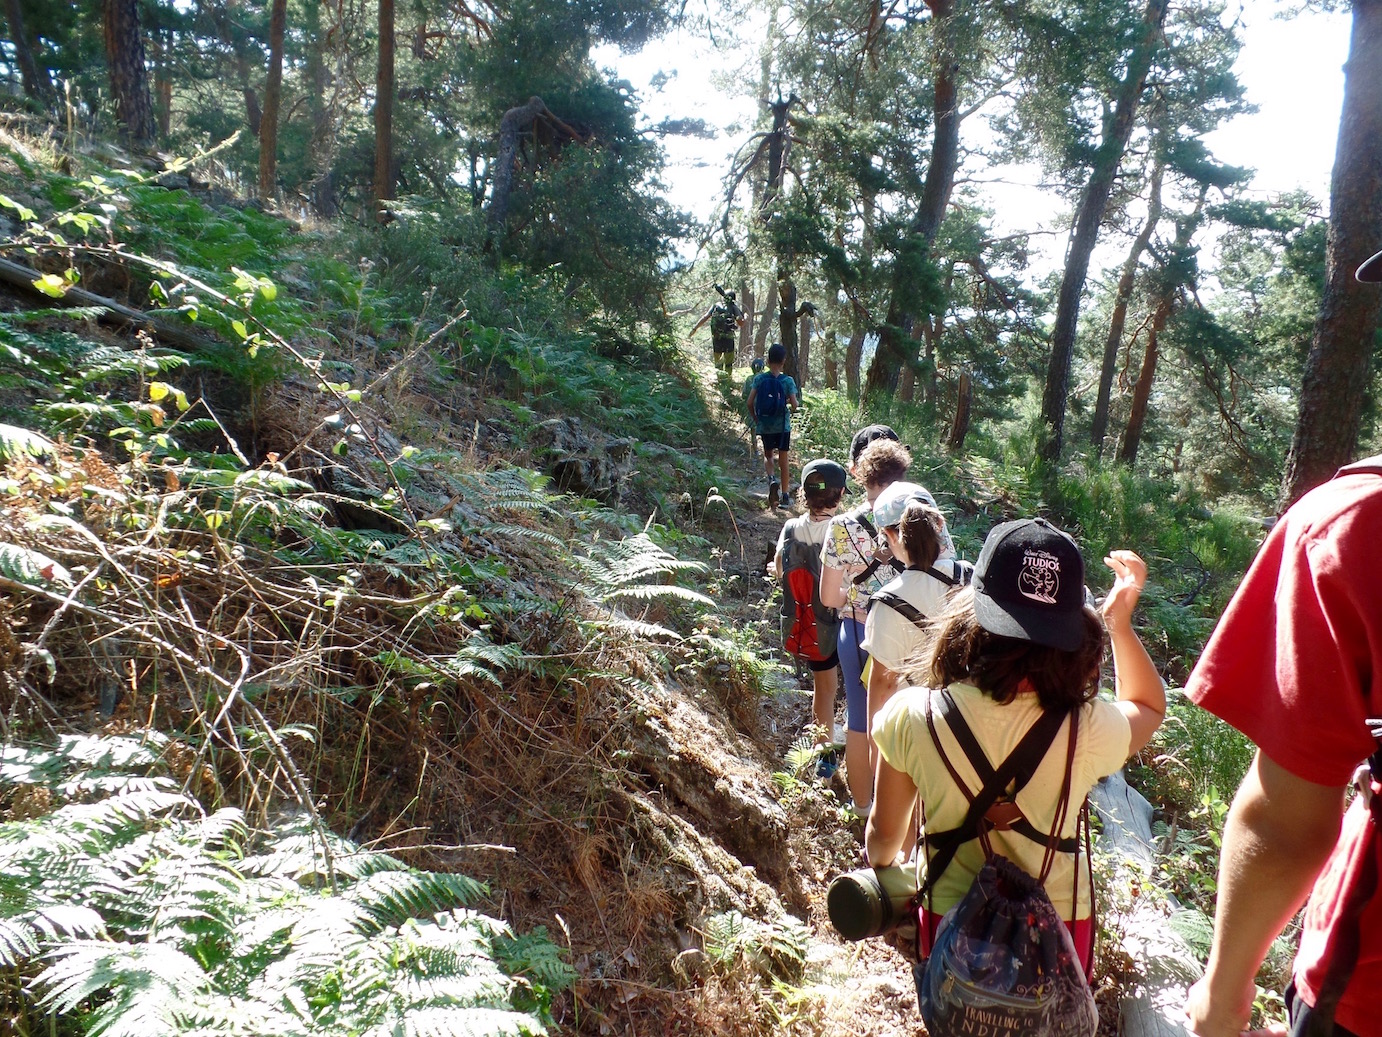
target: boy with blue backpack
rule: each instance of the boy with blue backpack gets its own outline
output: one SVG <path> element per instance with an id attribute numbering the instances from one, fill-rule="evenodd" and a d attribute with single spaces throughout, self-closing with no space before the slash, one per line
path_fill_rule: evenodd
<path id="1" fill-rule="evenodd" d="M 780 500 L 790 500 L 789 454 L 790 450 L 790 412 L 795 412 L 799 405 L 799 391 L 794 379 L 784 373 L 785 349 L 780 343 L 774 343 L 767 352 L 768 370 L 754 379 L 747 403 L 750 418 L 763 443 L 765 471 L 769 483 L 768 508 L 776 508 Z"/>

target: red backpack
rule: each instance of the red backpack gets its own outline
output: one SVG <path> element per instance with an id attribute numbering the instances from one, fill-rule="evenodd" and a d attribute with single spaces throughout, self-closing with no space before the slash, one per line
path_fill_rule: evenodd
<path id="1" fill-rule="evenodd" d="M 814 662 L 824 662 L 836 651 L 840 621 L 837 610 L 826 608 L 820 601 L 819 592 L 821 571 L 820 548 L 796 537 L 810 519 L 807 515 L 787 522 L 784 532 L 782 552 L 782 598 L 780 625 L 786 651 L 794 656 Z"/>

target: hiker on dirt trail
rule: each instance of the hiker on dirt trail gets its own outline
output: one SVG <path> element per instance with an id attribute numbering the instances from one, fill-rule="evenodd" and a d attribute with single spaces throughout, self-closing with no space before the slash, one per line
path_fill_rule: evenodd
<path id="1" fill-rule="evenodd" d="M 887 487 L 904 476 L 912 460 L 891 429 L 884 428 L 872 441 L 861 439 L 867 429 L 854 437 L 859 450 L 852 455 L 851 475 L 865 487 L 867 502 L 831 519 L 822 553 L 821 601 L 828 607 L 840 608 L 839 652 L 846 693 L 847 715 L 846 748 L 846 777 L 856 812 L 865 816 L 872 801 L 872 749 L 868 731 L 867 692 L 862 678 L 867 655 L 862 645 L 869 598 L 896 574 L 890 556 L 880 557 L 878 534 L 871 517 L 873 502 Z"/>
<path id="2" fill-rule="evenodd" d="M 943 557 L 949 537 L 945 520 L 928 490 L 918 484 L 899 481 L 886 488 L 874 503 L 873 520 L 885 538 L 892 555 L 906 568 L 871 597 L 862 645 L 871 660 L 866 684 L 870 726 L 879 709 L 895 694 L 901 680 L 920 664 L 930 619 L 944 608 L 953 590 L 968 583 L 974 567 L 952 556 Z"/>
<path id="3" fill-rule="evenodd" d="M 775 509 L 780 501 L 790 501 L 790 414 L 799 408 L 799 390 L 793 378 L 783 373 L 785 362 L 785 348 L 779 343 L 773 343 L 767 353 L 767 370 L 754 379 L 747 399 L 747 411 L 763 444 L 765 473 L 769 483 L 768 508 Z"/>
<path id="4" fill-rule="evenodd" d="M 714 364 L 720 376 L 728 378 L 732 375 L 736 332 L 746 321 L 746 317 L 738 306 L 734 291 L 725 291 L 717 284 L 715 288 L 722 298 L 714 303 L 690 332 L 688 339 L 694 336 L 697 331 L 706 324 L 710 324 Z"/>
<path id="5" fill-rule="evenodd" d="M 1256 756 L 1234 797 L 1223 833 L 1213 940 L 1204 977 L 1190 989 L 1188 1003 L 1189 1027 L 1202 1037 L 1234 1037 L 1249 1025 L 1257 972 L 1271 944 L 1306 901 L 1303 930 L 1286 996 L 1292 1036 L 1379 1037 L 1382 1032 L 1382 782 L 1382 589 L 1378 545 L 1382 540 L 1382 460 L 1381 454 L 1346 467 L 1294 503 L 1274 526 L 1216 627 L 1186 687 L 1189 698 L 1246 734 L 1257 746 Z M 1381 251 L 1360 265 L 1355 276 L 1364 283 L 1382 283 Z M 1344 810 L 1350 785 L 1360 792 Z"/>
<path id="6" fill-rule="evenodd" d="M 765 359 L 756 356 L 751 363 L 751 373 L 746 379 L 742 391 L 743 400 L 747 412 L 749 396 L 758 377 L 765 369 Z M 748 412 L 748 435 L 750 459 L 756 458 L 758 451 L 757 434 L 751 412 Z"/>
<path id="7" fill-rule="evenodd" d="M 821 606 L 819 596 L 820 555 L 829 522 L 841 503 L 848 475 L 842 465 L 824 458 L 809 462 L 802 470 L 800 495 L 806 513 L 785 523 L 778 539 L 774 562 L 774 576 L 783 583 L 784 606 L 783 611 L 784 647 L 808 664 L 813 680 L 813 725 L 819 729 L 815 740 L 818 747 L 833 743 L 835 704 L 838 688 L 838 614 Z M 831 778 L 837 765 L 832 753 L 821 756 L 817 772 L 820 777 Z M 802 626 L 814 627 L 803 635 Z"/>
<path id="8" fill-rule="evenodd" d="M 919 883 L 932 880 L 918 911 L 921 956 L 929 955 L 941 917 L 965 896 L 986 859 L 986 847 L 1043 880 L 1045 890 L 1072 935 L 1087 977 L 1092 965 L 1094 932 L 1089 861 L 1078 862 L 1080 805 L 1098 779 L 1115 772 L 1152 737 L 1167 709 L 1162 682 L 1130 622 L 1146 578 L 1146 564 L 1132 551 L 1114 551 L 1104 560 L 1117 577 L 1100 612 L 1086 605 L 1083 557 L 1072 539 L 1041 519 L 1004 522 L 991 531 L 976 562 L 971 585 L 957 590 L 937 617 L 920 686 L 899 690 L 879 712 L 873 729 L 880 756 L 875 800 L 866 831 L 867 860 L 874 868 L 903 863 L 912 847 L 911 814 L 919 796 L 924 832 L 917 863 Z M 1047 740 L 1028 782 L 1019 782 L 1013 800 L 1000 799 L 947 851 L 943 833 L 962 827 L 974 798 L 988 791 L 977 767 L 998 768 L 1039 722 Z M 1106 640 L 1112 643 L 1116 702 L 1097 698 L 1099 669 Z M 933 878 L 926 871 L 933 860 L 940 870 Z"/>

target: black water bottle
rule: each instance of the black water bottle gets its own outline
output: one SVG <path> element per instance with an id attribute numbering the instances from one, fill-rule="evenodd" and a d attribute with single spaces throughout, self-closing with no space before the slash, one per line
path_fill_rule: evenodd
<path id="1" fill-rule="evenodd" d="M 881 935 L 906 922 L 910 916 L 910 905 L 917 891 L 916 875 L 912 867 L 888 867 L 879 869 L 869 868 L 858 869 L 836 877 L 826 893 L 829 918 L 839 934 L 846 940 L 855 941 Z"/>

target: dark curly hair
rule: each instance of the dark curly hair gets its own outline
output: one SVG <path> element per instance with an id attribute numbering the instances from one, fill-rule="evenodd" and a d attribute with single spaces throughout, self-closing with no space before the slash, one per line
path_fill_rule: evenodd
<path id="1" fill-rule="evenodd" d="M 1093 699 L 1097 693 L 1099 670 L 1106 641 L 1106 631 L 1101 617 L 1092 607 L 1084 606 L 1085 634 L 1082 645 L 1073 652 L 994 634 L 981 627 L 974 612 L 972 587 L 965 587 L 954 594 L 944 610 L 936 616 L 924 671 L 932 687 L 943 687 L 956 682 L 971 683 L 1002 705 L 1014 700 L 1025 677 L 1037 694 L 1043 710 L 1067 711 Z"/>

